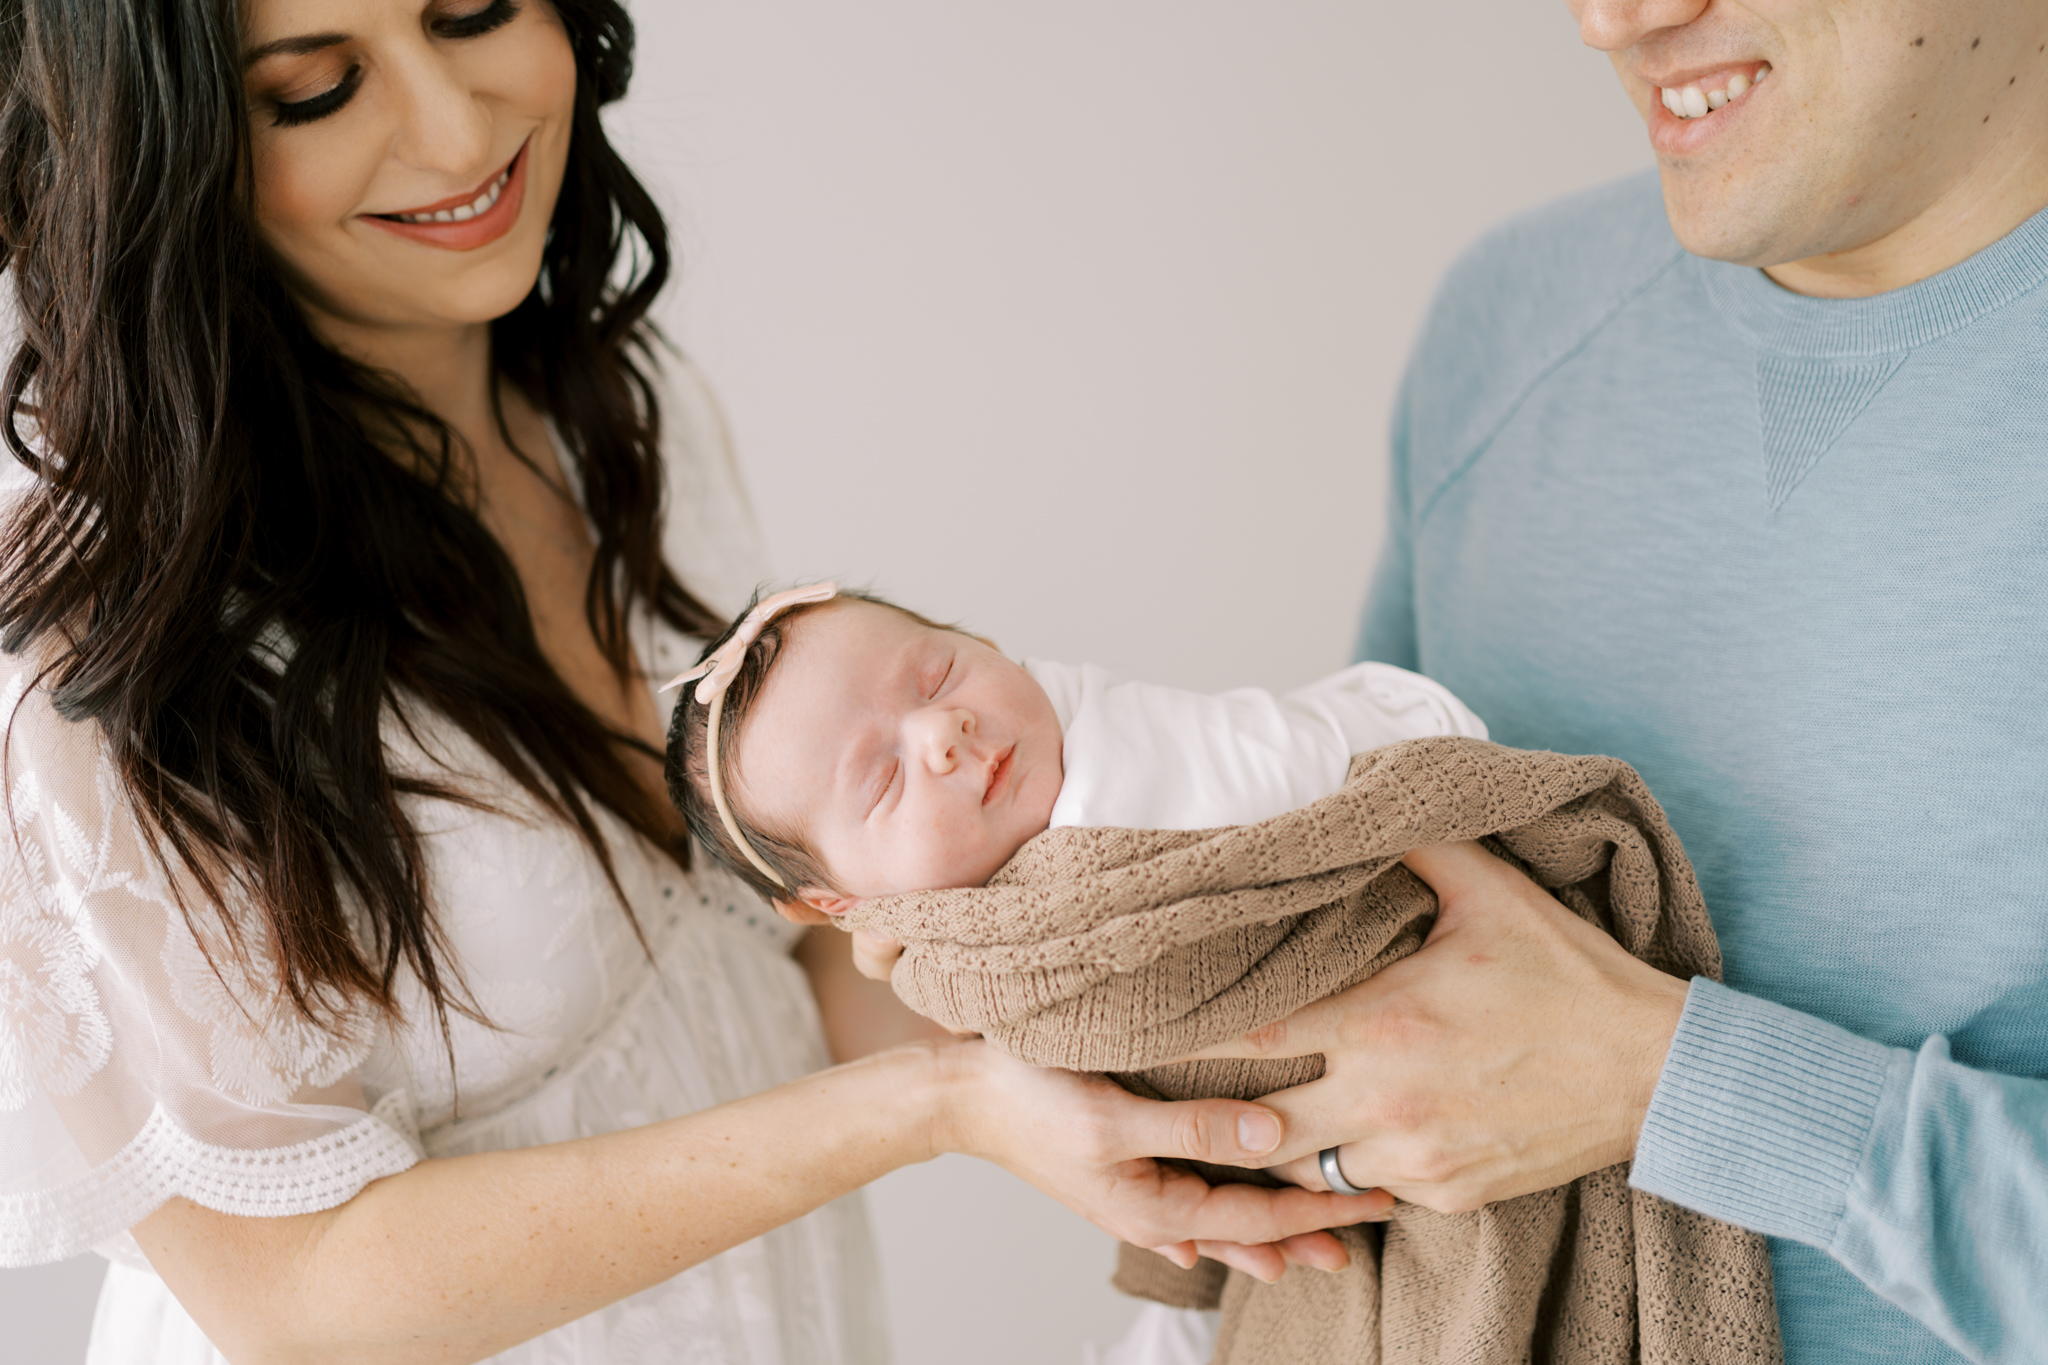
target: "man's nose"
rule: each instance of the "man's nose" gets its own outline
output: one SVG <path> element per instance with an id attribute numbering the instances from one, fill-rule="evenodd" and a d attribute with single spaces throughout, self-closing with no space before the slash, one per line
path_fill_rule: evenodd
<path id="1" fill-rule="evenodd" d="M 956 707 L 928 707 L 916 713 L 913 721 L 915 750 L 926 768 L 935 775 L 947 775 L 962 762 L 963 748 L 973 737 L 975 722 L 972 712 Z"/>
<path id="2" fill-rule="evenodd" d="M 1608 52 L 1626 50 L 1656 31 L 1680 27 L 1692 22 L 1708 9 L 1715 0 L 1572 0 L 1571 8 L 1578 20 L 1584 45 Z"/>

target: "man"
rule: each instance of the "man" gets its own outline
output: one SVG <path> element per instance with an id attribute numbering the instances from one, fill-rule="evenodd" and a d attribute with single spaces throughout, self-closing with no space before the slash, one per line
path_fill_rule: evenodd
<path id="1" fill-rule="evenodd" d="M 1606 51 L 1648 127 L 1659 171 L 1539 211 L 1484 240 L 1452 273 L 1417 350 L 1395 423 L 1391 540 L 1368 607 L 1362 652 L 1446 682 L 1510 745 L 1616 754 L 1636 764 L 1667 807 L 1695 862 L 1725 951 L 1727 986 L 1675 982 L 1629 960 L 1510 869 L 1470 846 L 1426 851 L 1410 863 L 1439 889 L 1444 913 L 1425 951 L 1233 1050 L 1253 1054 L 1328 1052 L 1328 1077 L 1273 1101 L 1289 1118 L 1291 1173 L 1314 1182 L 1311 1146 L 1338 1142 L 1346 1179 L 1447 1210 L 1548 1186 L 1631 1155 L 1638 1187 L 1769 1236 L 1789 1362 L 2048 1360 L 2048 576 L 2048 2 L 2024 0 L 1573 0 L 1585 41 Z"/>

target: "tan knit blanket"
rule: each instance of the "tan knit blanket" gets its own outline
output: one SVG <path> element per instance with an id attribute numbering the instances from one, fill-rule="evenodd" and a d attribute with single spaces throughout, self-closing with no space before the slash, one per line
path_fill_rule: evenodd
<path id="1" fill-rule="evenodd" d="M 844 920 L 904 940 L 893 987 L 917 1011 L 1035 1063 L 1110 1072 L 1135 1092 L 1169 1098 L 1258 1096 L 1320 1076 L 1322 1059 L 1164 1064 L 1170 1058 L 1243 1034 L 1363 979 L 1420 946 L 1436 908 L 1430 890 L 1397 862 L 1409 848 L 1480 838 L 1641 959 L 1678 976 L 1720 975 L 1720 956 L 1696 881 L 1675 834 L 1639 777 L 1619 760 L 1518 751 L 1463 738 L 1406 742 L 1357 757 L 1340 793 L 1259 825 L 1195 832 L 1059 828 L 1033 839 L 984 887 L 871 900 Z M 1559 1187 L 1454 1216 L 1401 1204 L 1388 1224 L 1339 1230 L 1353 1257 L 1346 1273 L 1293 1271 L 1272 1287 L 1209 1264 L 1183 1273 L 1150 1252 L 1129 1251 L 1117 1279 L 1128 1291 L 1191 1307 L 1221 1305 L 1225 1316 L 1216 1361 L 1236 1365 L 1468 1365 L 1776 1362 L 1782 1360 L 1768 1259 L 1761 1238 L 1630 1189 L 1619 1165 Z M 1236 1168 L 1202 1168 L 1211 1178 L 1259 1178 Z"/>

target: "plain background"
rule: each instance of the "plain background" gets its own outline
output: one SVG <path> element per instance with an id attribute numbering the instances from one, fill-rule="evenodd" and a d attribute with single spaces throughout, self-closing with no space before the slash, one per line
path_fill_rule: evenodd
<path id="1" fill-rule="evenodd" d="M 1379 535 L 1387 412 L 1406 349 L 1442 270 L 1483 229 L 1520 209 L 1651 164 L 1641 129 L 1601 56 L 1583 50 L 1562 4 L 1522 0 L 1397 5 L 1355 0 L 1041 0 L 1026 5 L 923 0 L 637 0 L 642 45 L 633 95 L 615 120 L 621 144 L 668 210 L 683 265 L 662 316 L 722 391 L 778 571 L 869 584 L 931 615 L 965 621 L 1017 653 L 1089 661 L 1183 686 L 1295 685 L 1345 664 Z M 1112 1340 L 1134 1310 L 1106 1287 L 1110 1239 L 992 1166 L 954 1157 L 890 1176 L 871 1192 L 900 1365 L 1076 1365 L 1082 1340 Z M 90 1260 L 0 1275 L 0 1357 L 14 1365 L 78 1362 L 100 1263 Z"/>

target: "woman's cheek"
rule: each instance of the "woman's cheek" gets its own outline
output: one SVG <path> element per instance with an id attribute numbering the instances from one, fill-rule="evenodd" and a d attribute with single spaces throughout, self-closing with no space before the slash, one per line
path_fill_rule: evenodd
<path id="1" fill-rule="evenodd" d="M 556 117 L 566 121 L 573 113 L 578 74 L 574 54 L 565 29 L 551 13 L 537 16 L 522 41 L 509 50 L 477 51 L 474 90 L 495 90 L 507 106 L 536 118 Z"/>
<path id="2" fill-rule="evenodd" d="M 286 147 L 284 138 L 276 135 L 259 140 L 252 157 L 257 219 L 272 247 L 288 257 L 300 254 L 291 247 L 314 238 L 325 229 L 339 228 L 354 207 L 355 199 L 344 191 L 346 157 L 327 154 L 316 138 L 299 137 Z"/>

